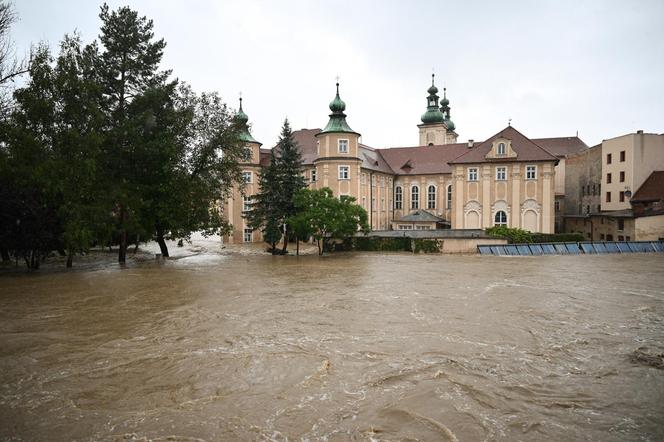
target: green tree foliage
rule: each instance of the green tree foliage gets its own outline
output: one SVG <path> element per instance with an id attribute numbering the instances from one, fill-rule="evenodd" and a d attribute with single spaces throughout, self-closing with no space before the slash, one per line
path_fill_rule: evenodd
<path id="1" fill-rule="evenodd" d="M 282 194 L 282 189 L 280 185 L 280 176 L 279 165 L 276 158 L 275 150 L 273 148 L 270 153 L 270 164 L 259 171 L 259 180 L 260 192 L 254 195 L 251 209 L 247 214 L 247 222 L 249 227 L 253 230 L 260 230 L 266 243 L 270 244 L 270 249 L 273 254 L 277 254 L 276 245 L 282 237 L 282 233 L 281 229 L 284 223 L 282 208 L 284 198 Z"/>
<path id="2" fill-rule="evenodd" d="M 104 166 L 110 194 L 115 204 L 114 212 L 117 220 L 117 235 L 119 239 L 119 263 L 125 263 L 129 232 L 136 234 L 142 230 L 138 215 L 141 203 L 141 196 L 139 190 L 138 175 L 142 166 L 138 163 L 143 154 L 139 149 L 145 146 L 130 136 L 135 128 L 130 103 L 150 89 L 164 85 L 170 71 L 158 71 L 166 43 L 163 39 L 155 40 L 152 21 L 125 6 L 113 12 L 105 3 L 101 9 L 100 18 L 102 22 L 100 39 L 103 49 L 98 65 L 100 76 L 99 80 L 104 94 L 104 107 L 107 130 L 103 145 L 105 162 Z"/>
<path id="3" fill-rule="evenodd" d="M 368 214 L 361 206 L 354 204 L 355 198 L 344 195 L 337 199 L 330 188 L 325 187 L 317 190 L 302 189 L 295 195 L 294 202 L 296 213 L 288 220 L 291 224 L 298 227 L 298 231 L 304 234 L 309 233 L 317 243 L 319 256 L 328 248 L 331 241 L 337 239 L 342 239 L 355 235 L 359 230 L 367 234 L 370 229 L 368 225 Z"/>
<path id="4" fill-rule="evenodd" d="M 287 119 L 285 119 L 277 148 L 279 152 L 279 156 L 276 161 L 278 170 L 279 178 L 280 193 L 282 200 L 280 205 L 281 217 L 284 221 L 284 240 L 282 253 L 286 253 L 287 248 L 291 233 L 291 228 L 289 220 L 297 211 L 294 201 L 295 195 L 301 190 L 307 187 L 303 174 L 302 159 L 298 144 L 294 139 L 292 134 L 292 130 Z"/>
<path id="5" fill-rule="evenodd" d="M 153 39 L 152 22 L 125 7 L 112 12 L 105 4 L 101 10 L 103 51 L 94 43 L 83 47 L 78 36 L 64 37 L 58 57 L 54 60 L 47 47 L 41 46 L 33 54 L 29 79 L 25 86 L 15 91 L 13 111 L 0 121 L 0 248 L 3 260 L 9 259 L 10 251 L 26 260 L 30 268 L 37 268 L 43 256 L 55 249 L 68 256 L 69 267 L 75 253 L 85 252 L 93 244 L 120 243 L 119 261 L 125 261 L 128 237 L 157 240 L 165 256 L 169 255 L 164 239 L 188 239 L 194 230 L 208 234 L 228 232 L 229 227 L 218 209 L 235 184 L 241 181 L 240 161 L 244 156 L 239 126 L 217 93 L 194 94 L 189 87 L 167 79 L 169 72 L 157 70 L 166 43 Z M 2 29 L 0 1 L 0 37 Z"/>

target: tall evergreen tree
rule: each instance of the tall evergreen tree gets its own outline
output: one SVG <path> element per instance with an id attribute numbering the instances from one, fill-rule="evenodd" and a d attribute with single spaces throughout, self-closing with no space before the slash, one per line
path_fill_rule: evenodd
<path id="1" fill-rule="evenodd" d="M 294 202 L 295 195 L 302 189 L 308 187 L 303 174 L 302 159 L 299 147 L 293 136 L 291 127 L 287 119 L 284 122 L 279 142 L 277 148 L 280 154 L 277 160 L 279 178 L 280 194 L 282 199 L 280 210 L 284 226 L 284 242 L 282 252 L 286 253 L 291 231 L 288 221 L 296 212 L 296 208 Z"/>
<path id="2" fill-rule="evenodd" d="M 283 199 L 280 180 L 281 178 L 278 164 L 274 148 L 270 153 L 270 164 L 259 171 L 259 180 L 260 192 L 254 196 L 251 208 L 247 215 L 247 222 L 249 227 L 253 230 L 261 230 L 264 241 L 270 244 L 270 249 L 273 254 L 277 254 L 277 250 L 276 245 L 282 236 L 281 228 L 284 221 L 282 209 L 283 205 Z"/>
<path id="3" fill-rule="evenodd" d="M 136 178 L 141 172 L 137 165 L 138 147 L 130 136 L 132 123 L 129 119 L 128 107 L 131 102 L 150 88 L 164 84 L 171 71 L 158 71 L 166 43 L 163 39 L 154 40 L 153 22 L 145 17 L 139 17 L 137 12 L 125 6 L 112 12 L 105 3 L 101 9 L 100 18 L 102 22 L 100 38 L 103 49 L 99 66 L 100 78 L 105 96 L 105 109 L 108 130 L 104 145 L 106 162 L 105 168 L 109 189 L 115 202 L 115 212 L 117 216 L 117 228 L 120 245 L 118 259 L 120 263 L 125 263 L 128 238 L 128 232 L 132 229 L 141 230 L 137 219 L 133 218 L 140 206 L 141 198 L 136 189 Z"/>

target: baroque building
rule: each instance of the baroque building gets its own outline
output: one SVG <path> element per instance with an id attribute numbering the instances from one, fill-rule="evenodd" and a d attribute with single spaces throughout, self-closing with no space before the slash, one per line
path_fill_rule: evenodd
<path id="1" fill-rule="evenodd" d="M 328 124 L 322 129 L 305 129 L 294 131 L 293 135 L 301 150 L 305 178 L 311 188 L 330 187 L 336 195 L 350 195 L 368 212 L 372 230 L 483 229 L 497 225 L 521 228 L 534 232 L 553 233 L 556 225 L 556 211 L 564 194 L 564 188 L 558 189 L 561 179 L 556 179 L 557 174 L 564 174 L 564 157 L 566 153 L 579 151 L 588 147 L 577 137 L 530 139 L 509 125 L 484 141 L 459 143 L 455 125 L 451 119 L 451 105 L 444 88 L 442 100 L 433 81 L 427 91 L 427 107 L 418 124 L 419 145 L 410 147 L 375 148 L 362 144 L 360 133 L 352 129 L 347 121 L 346 105 L 340 96 L 338 82 L 335 96 L 331 103 Z M 252 195 L 258 192 L 258 170 L 269 162 L 270 149 L 264 149 L 250 134 L 247 117 L 240 105 L 237 117 L 243 126 L 243 139 L 252 156 L 243 166 L 246 186 L 243 192 L 236 188 L 222 209 L 233 227 L 233 233 L 224 239 L 229 243 L 262 241 L 260 232 L 252 232 L 246 225 L 244 214 L 250 207 Z"/>

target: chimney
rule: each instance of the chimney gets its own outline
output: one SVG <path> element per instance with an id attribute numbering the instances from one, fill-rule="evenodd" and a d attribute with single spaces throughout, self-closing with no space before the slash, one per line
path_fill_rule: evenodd
<path id="1" fill-rule="evenodd" d="M 469 139 L 468 142 L 468 149 L 473 148 L 474 144 L 474 140 L 473 139 Z"/>
<path id="2" fill-rule="evenodd" d="M 643 134 L 643 130 L 637 130 L 637 134 Z"/>

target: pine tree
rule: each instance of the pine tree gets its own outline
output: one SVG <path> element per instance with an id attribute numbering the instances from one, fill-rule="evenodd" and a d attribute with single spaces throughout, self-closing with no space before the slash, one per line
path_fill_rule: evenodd
<path id="1" fill-rule="evenodd" d="M 286 253 L 291 230 L 287 220 L 296 214 L 296 208 L 294 202 L 295 195 L 302 189 L 308 187 L 303 174 L 302 159 L 298 144 L 293 137 L 291 128 L 287 118 L 283 125 L 281 135 L 277 147 L 280 155 L 277 159 L 279 178 L 280 193 L 282 198 L 280 211 L 284 226 L 284 241 L 282 253 Z"/>
<path id="2" fill-rule="evenodd" d="M 247 220 L 249 227 L 253 230 L 261 230 L 264 241 L 270 244 L 270 249 L 273 254 L 277 254 L 276 245 L 282 236 L 281 227 L 284 221 L 282 210 L 284 200 L 280 181 L 281 179 L 278 161 L 273 148 L 270 153 L 270 164 L 259 171 L 259 180 L 260 192 L 255 195 L 251 208 L 247 215 Z"/>
<path id="3" fill-rule="evenodd" d="M 136 178 L 141 172 L 137 165 L 138 147 L 128 134 L 132 131 L 128 111 L 129 104 L 147 90 L 165 83 L 171 71 L 158 71 L 165 46 L 164 39 L 154 40 L 153 22 L 127 7 L 122 7 L 112 12 L 105 3 L 101 9 L 100 18 L 102 22 L 100 40 L 104 48 L 99 65 L 100 79 L 105 96 L 105 106 L 108 131 L 104 146 L 107 163 L 104 165 L 111 193 L 115 201 L 120 248 L 118 258 L 120 263 L 125 263 L 129 229 L 140 230 L 140 223 L 132 217 L 140 207 L 141 197 L 136 191 Z"/>

